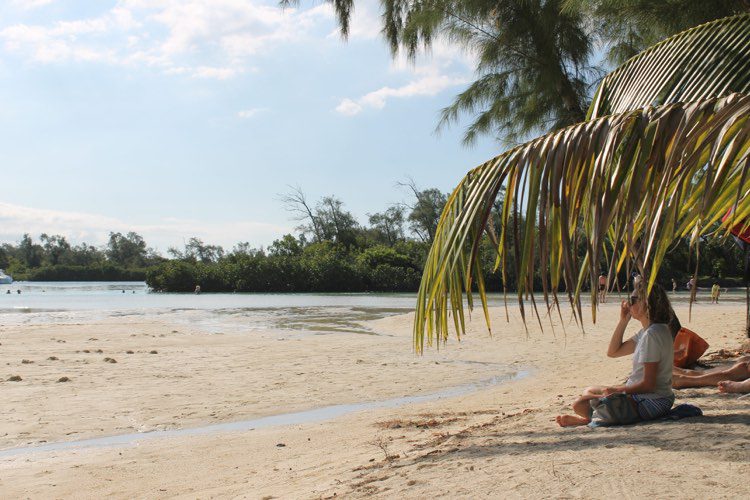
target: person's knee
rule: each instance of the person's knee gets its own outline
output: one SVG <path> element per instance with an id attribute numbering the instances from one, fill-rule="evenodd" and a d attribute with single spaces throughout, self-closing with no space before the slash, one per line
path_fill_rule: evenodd
<path id="1" fill-rule="evenodd" d="M 585 388 L 582 393 L 582 396 L 588 396 L 599 395 L 601 394 L 601 390 L 599 387 L 595 386 L 591 386 Z"/>

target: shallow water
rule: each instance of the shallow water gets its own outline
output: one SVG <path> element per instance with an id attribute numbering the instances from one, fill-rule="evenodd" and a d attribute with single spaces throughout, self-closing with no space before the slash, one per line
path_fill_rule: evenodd
<path id="1" fill-rule="evenodd" d="M 0 325 L 90 322 L 110 318 L 126 318 L 130 320 L 153 317 L 178 324 L 191 324 L 209 333 L 233 333 L 272 329 L 320 334 L 337 333 L 373 334 L 371 330 L 362 324 L 367 321 L 412 311 L 416 302 L 416 295 L 407 293 L 293 294 L 231 293 L 203 294 L 151 293 L 144 282 L 19 282 L 9 285 L 0 285 Z M 734 289 L 722 295 L 722 302 L 734 303 L 745 300 L 744 289 Z M 491 306 L 502 306 L 504 301 L 502 294 L 489 294 L 488 301 Z M 678 292 L 669 296 L 676 303 L 686 303 L 689 296 L 687 292 Z M 704 304 L 710 301 L 708 294 L 701 291 L 698 299 Z M 508 295 L 508 303 L 512 306 L 516 304 L 516 296 Z M 612 294 L 610 301 L 615 303 L 625 297 Z M 562 306 L 567 307 L 566 297 L 560 295 Z M 543 308 L 542 298 L 538 297 L 537 304 Z M 475 305 L 481 308 L 478 299 Z"/>
<path id="2" fill-rule="evenodd" d="M 345 332 L 350 333 L 373 333 L 362 322 L 408 312 L 414 307 L 415 296 L 411 294 L 243 294 L 236 293 L 194 294 L 151 293 L 143 282 L 61 282 L 18 282 L 11 285 L 0 285 L 0 323 L 5 325 L 24 324 L 60 324 L 122 318 L 130 321 L 157 317 L 161 320 L 182 324 L 191 324 L 209 333 L 227 333 L 269 329 L 303 331 L 313 334 Z"/>
<path id="3" fill-rule="evenodd" d="M 229 432 L 240 432 L 275 426 L 307 424 L 337 418 L 354 412 L 390 408 L 465 395 L 487 387 L 522 378 L 529 374 L 525 370 L 501 376 L 496 376 L 473 383 L 453 387 L 429 394 L 394 398 L 386 400 L 328 406 L 300 412 L 288 413 L 241 421 L 207 425 L 199 427 L 126 434 L 75 441 L 53 443 L 0 450 L 0 459 L 23 454 L 58 451 L 87 448 L 131 445 L 147 439 L 196 436 Z"/>

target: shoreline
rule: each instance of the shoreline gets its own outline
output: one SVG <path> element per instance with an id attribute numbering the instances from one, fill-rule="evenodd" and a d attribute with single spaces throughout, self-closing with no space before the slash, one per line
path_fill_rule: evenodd
<path id="1" fill-rule="evenodd" d="M 293 339 L 277 332 L 265 332 L 258 338 L 185 331 L 171 334 L 169 325 L 131 323 L 64 326 L 67 337 L 53 327 L 0 328 L 3 357 L 11 350 L 16 364 L 19 346 L 6 340 L 11 332 L 29 349 L 66 348 L 71 352 L 95 339 L 107 348 L 100 358 L 137 340 L 143 352 L 128 362 L 123 354 L 116 355 L 119 364 L 67 361 L 80 370 L 75 383 L 96 375 L 97 386 L 109 390 L 98 398 L 83 387 L 60 407 L 52 404 L 34 418 L 31 399 L 15 399 L 16 412 L 3 414 L 0 436 L 14 430 L 10 424 L 27 400 L 26 431 L 38 425 L 34 434 L 64 435 L 77 425 L 92 429 L 123 422 L 122 408 L 138 403 L 143 405 L 129 413 L 154 427 L 183 413 L 182 428 L 194 420 L 206 425 L 225 422 L 246 411 L 257 415 L 264 401 L 255 401 L 255 410 L 247 410 L 253 387 L 288 407 L 332 398 L 362 399 L 362 394 L 423 394 L 482 377 L 480 372 L 502 366 L 511 371 L 533 366 L 534 375 L 450 398 L 356 412 L 329 420 L 206 435 L 187 435 L 140 441 L 131 446 L 61 450 L 0 458 L 0 490 L 11 496 L 112 496 L 116 498 L 186 496 L 329 498 L 333 496 L 482 496 L 502 490 L 507 497 L 592 496 L 621 491 L 636 496 L 669 489 L 675 479 L 695 497 L 750 497 L 750 487 L 736 479 L 750 473 L 750 442 L 746 430 L 750 422 L 750 401 L 703 389 L 677 390 L 677 401 L 698 404 L 706 414 L 703 418 L 608 429 L 559 429 L 553 416 L 568 411 L 571 402 L 586 385 L 614 382 L 628 374 L 630 360 L 608 360 L 604 355 L 617 306 L 604 305 L 594 326 L 584 312 L 585 335 L 573 326 L 542 333 L 532 321 L 526 335 L 516 310 L 511 308 L 511 324 L 504 321 L 504 308 L 492 308 L 493 336 L 489 337 L 479 314 L 460 344 L 451 338 L 446 348 L 427 350 L 422 358 L 410 353 L 411 315 L 394 316 L 367 323 L 374 330 L 394 337 L 337 334 Z M 703 308 L 686 325 L 710 341 L 709 351 L 737 347 L 743 338 L 744 306 Z M 290 379 L 304 371 L 306 382 L 274 388 L 274 380 L 251 380 L 255 373 L 273 367 L 284 368 Z M 183 366 L 189 379 L 152 378 Z M 58 397 L 71 386 L 50 382 L 40 385 Z M 685 463 L 710 473 L 685 476 Z M 677 314 L 687 319 L 687 305 L 676 305 Z M 142 391 L 137 400 L 120 397 L 134 390 Z M 36 363 L 17 367 L 30 370 L 49 369 Z M 110 372 L 131 363 L 135 366 L 117 374 Z M 195 401 L 212 410 L 186 415 L 199 409 Z M 331 376 L 316 368 L 316 363 L 324 363 Z M 224 376 L 219 378 L 216 363 L 223 363 Z M 68 340 L 65 344 L 50 343 L 50 337 Z M 646 469 L 648 481 L 638 480 Z M 41 416 L 51 422 L 35 424 Z M 4 392 L 13 383 L 2 382 Z M 160 354 L 147 354 L 153 346 Z"/>
<path id="2" fill-rule="evenodd" d="M 245 432 L 263 428 L 315 423 L 339 418 L 358 412 L 395 408 L 443 399 L 448 399 L 464 395 L 530 376 L 531 369 L 519 371 L 453 387 L 429 394 L 406 396 L 391 399 L 342 404 L 316 408 L 302 411 L 276 414 L 247 420 L 226 422 L 196 427 L 186 427 L 174 429 L 156 430 L 127 434 L 110 435 L 78 441 L 61 441 L 33 446 L 0 449 L 0 459 L 23 455 L 61 451 L 77 451 L 95 447 L 113 447 L 134 446 L 146 440 L 157 439 L 166 439 L 205 435 L 215 435 L 223 433 Z"/>

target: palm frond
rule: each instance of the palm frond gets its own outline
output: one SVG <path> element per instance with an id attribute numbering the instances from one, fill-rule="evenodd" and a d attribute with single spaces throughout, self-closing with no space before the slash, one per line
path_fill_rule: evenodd
<path id="1" fill-rule="evenodd" d="M 725 18 L 704 24 L 677 34 L 636 55 L 603 79 L 588 111 L 587 119 L 628 111 L 648 106 L 725 96 L 731 93 L 750 93 L 750 13 Z"/>
<path id="2" fill-rule="evenodd" d="M 513 148 L 470 171 L 451 194 L 440 221 L 426 264 L 419 292 L 414 327 L 414 347 L 419 353 L 436 339 L 444 342 L 449 336 L 448 313 L 452 313 L 457 335 L 463 332 L 464 300 L 470 303 L 475 282 L 489 323 L 477 256 L 481 235 L 492 221 L 491 209 L 501 187 L 507 188 L 499 216 L 498 265 L 505 270 L 509 232 L 515 234 L 515 269 L 518 281 L 517 299 L 525 322 L 524 295 L 534 296 L 533 280 L 535 272 L 542 273 L 546 309 L 559 308 L 558 290 L 564 290 L 578 319 L 581 313 L 580 294 L 587 279 L 592 293 L 592 316 L 595 312 L 595 291 L 600 261 L 605 260 L 614 274 L 631 261 L 653 282 L 670 243 L 678 236 L 700 237 L 733 206 L 738 217 L 750 216 L 750 181 L 747 174 L 750 151 L 750 95 L 733 94 L 725 97 L 649 107 L 606 116 L 568 127 Z M 575 252 L 579 242 L 586 250 L 583 262 L 578 262 Z M 727 232 L 733 221 L 721 223 Z"/>

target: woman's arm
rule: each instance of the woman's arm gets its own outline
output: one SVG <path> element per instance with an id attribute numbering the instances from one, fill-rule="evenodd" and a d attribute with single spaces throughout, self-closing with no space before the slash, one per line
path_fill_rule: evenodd
<path id="1" fill-rule="evenodd" d="M 644 363 L 644 378 L 640 383 L 627 386 L 624 385 L 620 386 L 606 387 L 603 392 L 605 396 L 606 396 L 616 393 L 640 394 L 653 392 L 656 385 L 656 381 L 659 365 L 659 361 L 655 362 L 648 362 Z"/>
<path id="2" fill-rule="evenodd" d="M 631 354 L 635 351 L 635 343 L 631 340 L 623 342 L 623 336 L 628 323 L 631 318 L 630 309 L 630 304 L 626 301 L 622 301 L 621 305 L 620 320 L 614 331 L 607 350 L 607 356 L 612 358 L 619 357 Z"/>

